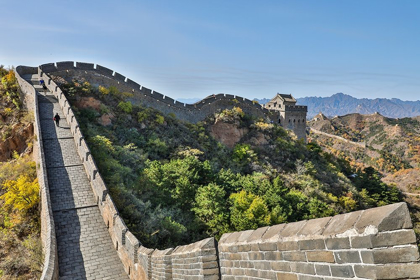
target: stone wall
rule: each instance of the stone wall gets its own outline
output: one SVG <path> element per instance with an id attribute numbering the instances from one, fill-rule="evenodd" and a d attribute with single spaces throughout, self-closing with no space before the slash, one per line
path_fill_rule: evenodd
<path id="1" fill-rule="evenodd" d="M 108 87 L 113 86 L 117 87 L 120 91 L 133 93 L 134 97 L 127 99 L 136 104 L 141 104 L 145 106 L 152 107 L 166 114 L 173 113 L 181 120 L 188 121 L 194 123 L 201 121 L 218 110 L 229 109 L 239 105 L 245 113 L 255 116 L 270 119 L 272 113 L 257 103 L 242 97 L 226 94 L 220 94 L 209 96 L 194 104 L 187 104 L 179 102 L 154 90 L 149 89 L 114 71 L 102 66 L 88 63 L 75 62 L 58 62 L 56 63 L 41 64 L 40 68 L 46 73 L 62 77 L 68 81 L 76 78 L 88 80 L 91 84 L 96 86 L 100 85 Z"/>
<path id="2" fill-rule="evenodd" d="M 42 142 L 42 137 L 40 123 L 40 118 L 38 108 L 38 100 L 35 89 L 32 85 L 22 78 L 23 75 L 28 74 L 37 74 L 38 68 L 18 66 L 15 72 L 21 91 L 25 96 L 25 104 L 28 110 L 34 112 L 34 130 L 35 138 L 33 147 L 34 147 L 33 155 L 37 166 L 37 175 L 40 188 L 40 205 L 41 227 L 41 239 L 43 247 L 44 260 L 43 261 L 43 268 L 41 280 L 53 280 L 58 279 L 58 261 L 56 239 L 53 215 L 51 206 L 45 160 Z"/>
<path id="3" fill-rule="evenodd" d="M 410 279 L 420 277 L 419 253 L 408 209 L 405 202 L 391 205 L 330 217 L 279 225 L 240 232 L 224 234 L 219 242 L 220 264 L 222 279 L 297 279 L 301 280 L 344 279 Z"/>
<path id="4" fill-rule="evenodd" d="M 310 128 L 310 131 L 316 134 L 318 134 L 326 136 L 337 139 L 344 142 L 357 146 L 362 148 L 366 148 L 366 143 L 363 143 L 351 141 L 342 137 L 335 135 L 323 132 L 319 130 L 312 128 Z"/>

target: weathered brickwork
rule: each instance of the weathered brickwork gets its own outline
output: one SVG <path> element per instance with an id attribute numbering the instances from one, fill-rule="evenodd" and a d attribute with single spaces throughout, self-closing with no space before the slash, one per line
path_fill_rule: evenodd
<path id="1" fill-rule="evenodd" d="M 331 217 L 261 228 L 254 231 L 247 231 L 224 234 L 219 242 L 220 264 L 222 279 L 243 279 L 240 277 L 249 277 L 246 279 L 389 279 L 416 278 L 420 274 L 419 253 L 407 206 L 404 202 L 377 208 Z"/>
<path id="2" fill-rule="evenodd" d="M 68 102 L 58 86 L 39 68 L 39 76 L 43 78 L 60 106 L 60 111 L 73 139 L 73 144 L 57 139 L 56 145 L 67 147 L 77 152 L 79 159 L 62 157 L 62 161 L 54 162 L 54 171 L 48 174 L 42 145 L 38 145 L 36 152 L 40 164 L 41 210 L 43 248 L 45 253 L 43 279 L 58 279 L 59 272 L 55 231 L 56 227 L 60 244 L 66 236 L 73 237 L 72 231 L 85 233 L 92 243 L 99 241 L 98 245 L 93 245 L 91 251 L 82 248 L 76 253 L 84 255 L 98 265 L 77 264 L 90 273 L 88 279 L 118 279 L 114 275 L 136 279 L 248 279 L 294 279 L 299 280 L 322 279 L 412 279 L 420 278 L 419 254 L 408 210 L 405 202 L 336 216 L 225 234 L 217 244 L 212 237 L 189 245 L 163 250 L 145 248 L 126 227 L 115 206 L 100 175 Z M 79 202 L 65 206 L 75 209 L 63 212 L 58 207 L 55 216 L 60 216 L 60 224 L 54 226 L 50 189 L 56 189 L 56 182 L 53 178 L 49 187 L 48 177 L 54 178 L 55 173 L 70 176 L 65 182 L 69 187 L 55 194 L 59 197 L 67 194 L 78 192 L 74 198 Z M 19 82 L 26 92 L 35 96 L 34 102 L 36 111 L 35 124 L 39 141 L 43 135 L 51 138 L 50 126 L 46 125 L 46 131 L 41 133 L 39 126 L 41 122 L 36 95 L 19 75 Z M 96 257 L 101 255 L 102 241 L 110 240 L 105 251 L 114 250 L 122 263 L 122 267 L 116 263 L 114 259 L 103 253 L 103 261 L 113 265 L 98 271 L 98 266 L 103 262 Z M 75 67 L 73 61 L 44 66 L 42 68 L 63 69 Z M 108 232 L 109 236 L 102 235 L 97 238 L 83 227 L 90 224 L 97 228 L 101 233 Z M 82 173 L 84 168 L 86 179 L 72 181 L 74 172 Z M 65 223 L 66 216 L 77 216 L 78 225 Z M 66 265 L 73 260 L 69 259 L 64 262 L 60 259 L 60 269 L 67 271 Z M 91 187 L 91 198 L 78 199 L 89 195 L 85 186 L 88 181 Z M 75 63 L 89 72 L 94 65 Z M 109 74 L 110 70 L 97 66 L 95 70 Z M 71 279 L 62 273 L 61 279 Z M 64 140 L 68 140 L 68 134 L 63 134 Z M 124 81 L 123 76 L 116 76 L 119 80 Z M 68 231 L 63 226 L 69 227 Z"/>

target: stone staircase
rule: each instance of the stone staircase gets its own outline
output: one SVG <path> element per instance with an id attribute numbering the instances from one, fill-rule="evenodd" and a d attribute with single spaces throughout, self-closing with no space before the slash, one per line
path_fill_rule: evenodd
<path id="1" fill-rule="evenodd" d="M 77 152 L 73 137 L 69 126 L 57 100 L 51 92 L 42 88 L 39 84 L 39 76 L 28 74 L 22 77 L 36 88 L 39 105 L 39 114 L 42 138 L 50 192 L 57 242 L 59 270 L 59 279 L 129 279 L 114 247 L 110 236 L 94 198 L 90 183 L 81 160 Z M 60 125 L 56 127 L 53 117 L 57 112 L 61 118 Z"/>

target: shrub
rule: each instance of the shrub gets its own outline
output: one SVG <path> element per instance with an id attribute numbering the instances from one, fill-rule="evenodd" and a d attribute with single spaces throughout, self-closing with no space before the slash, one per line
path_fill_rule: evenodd
<path id="1" fill-rule="evenodd" d="M 160 125 L 164 123 L 164 117 L 161 115 L 157 115 L 156 118 L 156 123 Z"/>
<path id="2" fill-rule="evenodd" d="M 118 108 L 122 111 L 128 114 L 132 113 L 132 103 L 129 101 L 126 102 L 122 101 L 118 104 Z"/>
<path id="3" fill-rule="evenodd" d="M 105 87 L 101 86 L 100 87 L 99 85 L 98 90 L 102 95 L 108 95 L 110 92 L 110 90 Z"/>

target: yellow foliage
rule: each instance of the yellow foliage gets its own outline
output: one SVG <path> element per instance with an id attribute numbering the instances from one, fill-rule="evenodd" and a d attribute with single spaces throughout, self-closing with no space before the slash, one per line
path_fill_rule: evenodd
<path id="1" fill-rule="evenodd" d="M 3 77 L 1 81 L 3 85 L 6 89 L 10 88 L 16 84 L 16 79 L 14 71 L 9 71 L 9 73 Z"/>
<path id="2" fill-rule="evenodd" d="M 110 91 L 106 87 L 100 86 L 99 87 L 99 92 L 104 95 L 108 95 Z"/>
<path id="3" fill-rule="evenodd" d="M 346 195 L 348 196 L 343 196 L 339 198 L 339 201 L 340 203 L 344 208 L 347 212 L 350 212 L 355 210 L 357 206 L 357 202 L 352 198 L 352 194 L 350 193 Z"/>
<path id="4" fill-rule="evenodd" d="M 6 116 L 8 116 L 12 114 L 13 113 L 13 109 L 12 108 L 8 108 L 8 107 L 4 109 L 4 112 Z"/>
<path id="5" fill-rule="evenodd" d="M 273 128 L 274 125 L 269 123 L 263 122 L 256 122 L 254 125 L 256 128 L 263 131 L 268 130 L 272 128 Z"/>
<path id="6" fill-rule="evenodd" d="M 18 210 L 25 211 L 29 210 L 37 206 L 39 201 L 39 188 L 38 179 L 33 180 L 29 177 L 25 175 L 21 175 L 15 180 L 6 180 L 3 184 L 3 188 L 5 192 L 0 198 L 4 200 L 5 205 L 9 205 Z"/>

